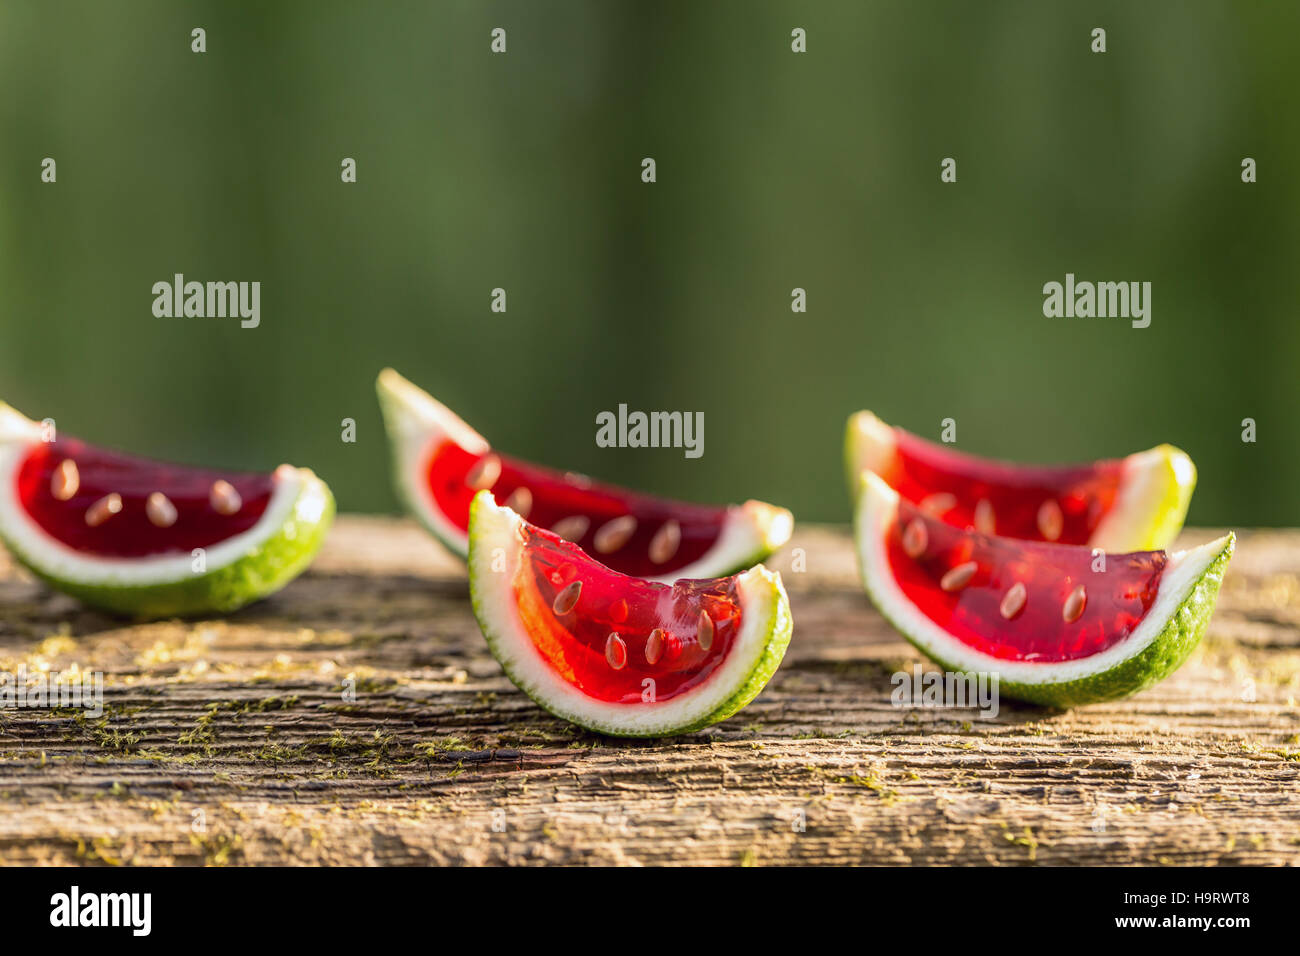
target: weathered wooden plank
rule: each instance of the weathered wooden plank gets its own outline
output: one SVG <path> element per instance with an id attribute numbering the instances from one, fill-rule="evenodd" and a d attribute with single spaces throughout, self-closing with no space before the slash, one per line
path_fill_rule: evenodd
<path id="1" fill-rule="evenodd" d="M 223 620 L 132 625 L 97 615 L 33 582 L 0 556 L 0 669 L 77 666 L 105 673 L 107 712 L 101 721 L 49 710 L 0 711 L 0 860 L 6 863 L 586 863 L 1295 863 L 1300 861 L 1300 532 L 1244 534 L 1209 636 L 1195 658 L 1173 678 L 1131 700 L 1063 713 L 1005 703 L 997 719 L 982 721 L 974 711 L 897 709 L 889 702 L 890 674 L 920 659 L 876 614 L 859 590 L 847 536 L 841 529 L 800 529 L 793 546 L 806 552 L 807 572 L 791 574 L 789 551 L 776 559 L 789 584 L 797 629 L 786 663 L 763 696 L 734 719 L 704 732 L 670 741 L 622 742 L 587 734 L 549 717 L 511 687 L 485 649 L 467 603 L 463 569 L 410 524 L 386 519 L 344 517 L 312 571 L 273 599 Z M 341 681 L 353 675 L 357 700 L 344 700 Z"/>

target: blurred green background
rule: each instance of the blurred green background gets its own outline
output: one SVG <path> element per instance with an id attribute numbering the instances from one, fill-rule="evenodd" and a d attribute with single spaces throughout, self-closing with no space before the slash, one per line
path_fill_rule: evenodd
<path id="1" fill-rule="evenodd" d="M 372 380 L 389 363 L 451 405 L 504 451 L 659 493 L 698 500 L 770 499 L 809 521 L 847 519 L 839 450 L 845 415 L 862 406 L 934 440 L 945 416 L 957 419 L 959 449 L 1043 463 L 1120 455 L 1167 440 L 1187 449 L 1201 469 L 1191 522 L 1231 526 L 1300 524 L 1296 288 L 1300 248 L 1300 5 L 1251 3 L 827 2 L 196 3 L 3 0 L 0 16 L 0 395 L 34 417 L 54 416 L 66 433 L 145 454 L 193 463 L 267 469 L 284 460 L 317 468 L 347 510 L 396 510 Z M 154 318 L 151 286 L 178 271 L 193 279 L 262 281 L 262 327 L 243 331 L 235 320 Z M 1041 286 L 1069 272 L 1082 279 L 1153 282 L 1152 326 L 1136 331 L 1121 319 L 1045 319 Z M 618 406 L 705 412 L 705 454 L 596 447 L 595 415 Z M 1089 52 L 1092 27 L 1108 29 L 1108 53 Z M 958 183 L 940 183 L 941 158 L 957 158 Z M 508 53 L 489 53 L 490 30 L 507 29 Z M 358 183 L 340 183 L 342 157 L 357 158 Z M 1240 182 L 1244 156 L 1259 161 L 1258 184 Z M 791 288 L 807 289 L 808 313 L 791 313 Z M 189 52 L 194 26 L 206 28 L 208 53 Z M 489 311 L 492 288 L 507 289 L 508 312 Z M 57 159 L 57 184 L 39 182 L 45 156 Z M 656 158 L 658 183 L 641 183 L 640 161 Z M 1258 443 L 1241 443 L 1242 418 L 1258 421 Z M 807 30 L 808 53 L 790 52 L 793 27 Z M 359 423 L 355 445 L 339 440 L 343 417 Z"/>

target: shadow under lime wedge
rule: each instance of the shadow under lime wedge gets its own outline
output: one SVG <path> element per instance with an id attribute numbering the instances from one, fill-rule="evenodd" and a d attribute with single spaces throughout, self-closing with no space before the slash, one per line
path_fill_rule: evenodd
<path id="1" fill-rule="evenodd" d="M 58 437 L 45 424 L 32 421 L 0 402 L 0 537 L 19 561 L 52 586 L 99 608 L 139 618 L 228 612 L 277 591 L 306 568 L 321 545 L 334 513 L 334 500 L 327 486 L 309 470 L 283 465 L 270 474 L 219 472 L 151 461 L 97 448 L 76 439 Z"/>
<path id="2" fill-rule="evenodd" d="M 511 509 L 496 505 L 490 492 L 480 491 L 472 501 L 469 526 L 469 578 L 473 608 L 490 649 L 514 684 L 550 713 L 588 729 L 613 736 L 661 737 L 694 731 L 730 717 L 756 697 L 779 666 L 793 630 L 789 604 L 779 575 L 758 566 L 730 578 L 682 580 L 670 585 L 624 576 L 595 561 L 577 546 L 526 522 Z"/>
<path id="3" fill-rule="evenodd" d="M 1183 552 L 1150 551 L 1112 554 L 1079 546 L 1020 541 L 953 527 L 906 501 L 870 470 L 862 475 L 855 516 L 856 545 L 863 586 L 878 609 L 905 637 L 947 671 L 997 675 L 1001 695 L 1063 708 L 1130 695 L 1166 677 L 1182 664 L 1205 633 L 1234 544 L 1233 534 Z"/>
<path id="4" fill-rule="evenodd" d="M 391 446 L 397 492 L 410 512 L 451 551 L 463 558 L 468 554 L 469 503 L 477 490 L 490 489 L 499 503 L 507 504 L 527 520 L 581 546 L 607 566 L 622 573 L 668 583 L 684 577 L 703 578 L 729 574 L 761 562 L 790 539 L 794 521 L 789 510 L 752 500 L 739 505 L 715 506 L 679 502 L 600 483 L 577 473 L 556 471 L 498 453 L 487 441 L 453 412 L 393 370 L 385 369 L 378 377 L 377 390 Z M 660 425 L 671 432 L 672 422 Z"/>
<path id="5" fill-rule="evenodd" d="M 851 415 L 846 429 L 845 460 L 851 492 L 856 496 L 862 471 L 873 471 L 904 498 L 950 524 L 1008 537 L 1088 546 L 1114 552 L 1163 548 L 1172 543 L 1181 529 L 1196 482 L 1196 470 L 1188 455 L 1168 444 L 1119 459 L 1064 466 L 1021 465 L 977 457 L 920 438 L 904 430 L 889 426 L 867 410 Z"/>

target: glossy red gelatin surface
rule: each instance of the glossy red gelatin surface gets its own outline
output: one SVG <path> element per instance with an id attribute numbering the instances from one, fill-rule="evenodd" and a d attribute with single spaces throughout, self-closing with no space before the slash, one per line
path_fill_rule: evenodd
<path id="1" fill-rule="evenodd" d="M 1061 523 L 1057 544 L 1085 544 L 1115 502 L 1122 474 L 1122 461 L 1109 460 L 1083 466 L 1041 467 L 1011 465 L 967 455 L 924 440 L 900 429 L 894 429 L 898 453 L 893 474 L 881 476 L 906 500 L 919 504 L 939 492 L 952 495 L 951 507 L 931 508 L 933 515 L 959 528 L 976 527 L 976 510 L 981 500 L 987 501 L 993 523 L 990 533 L 1029 540 L 1045 540 L 1039 524 L 1039 514 L 1044 502 L 1053 501 L 1060 507 Z"/>
<path id="2" fill-rule="evenodd" d="M 561 677 L 593 699 L 616 703 L 663 702 L 702 684 L 726 658 L 739 632 L 742 614 L 735 579 L 684 580 L 668 585 L 637 580 L 611 571 L 555 535 L 524 525 L 520 567 L 514 585 L 519 614 L 533 643 Z M 567 613 L 556 614 L 556 599 L 575 582 L 581 582 L 576 601 Z M 656 650 L 648 646 L 656 629 L 661 630 Z M 610 644 L 614 634 L 623 648 Z"/>
<path id="3" fill-rule="evenodd" d="M 195 548 L 207 548 L 251 528 L 262 517 L 274 488 L 271 475 L 222 473 L 146 460 L 96 448 L 75 439 L 36 445 L 19 468 L 17 478 L 19 499 L 35 522 L 51 536 L 79 552 L 110 558 L 130 558 L 191 552 Z M 223 515 L 212 508 L 209 496 L 214 481 L 225 480 L 237 490 L 243 502 L 237 514 Z M 76 492 L 67 500 L 58 500 L 51 489 L 54 472 L 67 459 L 75 463 L 79 480 Z M 176 521 L 169 527 L 157 527 L 147 516 L 146 501 L 153 492 L 165 494 L 176 510 Z M 122 509 L 93 528 L 86 522 L 87 509 L 112 492 L 121 496 Z"/>
<path id="4" fill-rule="evenodd" d="M 1168 558 L 1164 551 L 1104 555 L 1105 571 L 1093 570 L 1095 558 L 1090 549 L 997 538 L 962 530 L 925 515 L 915 506 L 902 500 L 895 523 L 888 533 L 888 558 L 898 587 L 925 615 L 962 643 L 1001 660 L 1057 662 L 1093 656 L 1127 637 L 1146 615 L 1155 599 Z M 939 584 L 950 570 L 973 560 L 977 567 L 966 586 L 946 593 Z M 918 557 L 909 557 L 902 538 L 912 521 L 923 522 L 927 547 Z M 1026 587 L 1024 607 L 1009 621 L 1000 613 L 1004 596 L 1018 582 Z M 1069 624 L 1062 611 L 1072 592 L 1082 584 L 1087 598 L 1081 617 Z"/>
<path id="5" fill-rule="evenodd" d="M 638 578 L 670 574 L 703 556 L 718 539 L 727 511 L 721 508 L 675 502 L 612 488 L 575 474 L 554 471 L 490 452 L 482 456 L 469 453 L 453 442 L 446 441 L 430 456 L 427 479 L 438 508 L 462 531 L 468 528 L 470 502 L 478 488 L 490 488 L 497 503 L 505 505 L 518 489 L 526 489 L 532 505 L 521 515 L 530 523 L 546 529 L 575 516 L 587 519 L 584 533 L 569 538 L 610 568 Z M 613 551 L 602 554 L 596 546 L 596 535 L 609 521 L 629 515 L 636 517 L 636 526 L 627 541 Z M 669 521 L 675 521 L 680 529 L 679 542 L 668 560 L 657 562 L 651 559 L 651 545 L 657 532 Z M 477 468 L 485 479 L 474 487 L 469 483 Z M 499 469 L 483 466 L 489 457 L 499 463 Z M 485 480 L 496 474 L 490 485 Z"/>

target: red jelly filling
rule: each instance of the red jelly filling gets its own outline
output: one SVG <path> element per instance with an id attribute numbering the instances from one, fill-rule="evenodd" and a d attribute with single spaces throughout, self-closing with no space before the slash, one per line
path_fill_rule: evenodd
<path id="1" fill-rule="evenodd" d="M 1089 657 L 1127 638 L 1152 607 L 1168 557 L 1164 551 L 1104 555 L 1104 571 L 1090 549 L 1011 540 L 965 531 L 924 515 L 917 507 L 903 500 L 888 536 L 888 557 L 897 585 L 921 612 L 962 643 L 1001 660 L 1055 662 Z"/>
<path id="2" fill-rule="evenodd" d="M 1106 513 L 1113 507 L 1121 480 L 1122 462 L 1115 459 L 1084 466 L 1048 467 L 1014 466 L 959 453 L 895 428 L 898 452 L 894 474 L 881 476 L 907 501 L 924 504 L 927 512 L 952 525 L 1010 537 L 1068 544 L 1086 544 Z"/>
<path id="3" fill-rule="evenodd" d="M 489 488 L 498 503 L 510 506 L 531 523 L 559 533 L 611 568 L 635 577 L 668 575 L 703 556 L 717 540 L 726 516 L 726 509 L 668 501 L 604 486 L 579 475 L 554 471 L 493 453 L 476 456 L 450 441 L 443 443 L 430 458 L 427 477 L 437 507 L 462 531 L 467 529 L 470 503 L 477 490 Z"/>
<path id="4" fill-rule="evenodd" d="M 254 526 L 264 513 L 274 487 L 271 475 L 220 473 L 151 461 L 97 449 L 73 438 L 35 446 L 17 472 L 18 496 L 34 521 L 52 537 L 78 551 L 97 556 L 128 558 L 180 553 L 213 546 Z M 229 487 L 219 487 L 215 507 L 212 487 L 222 481 Z"/>
<path id="5" fill-rule="evenodd" d="M 627 703 L 664 701 L 701 685 L 726 658 L 739 631 L 742 615 L 735 579 L 685 580 L 669 585 L 640 581 L 613 572 L 550 533 L 524 526 L 520 569 L 513 586 L 522 623 L 539 651 L 560 676 L 592 698 L 608 702 Z"/>

